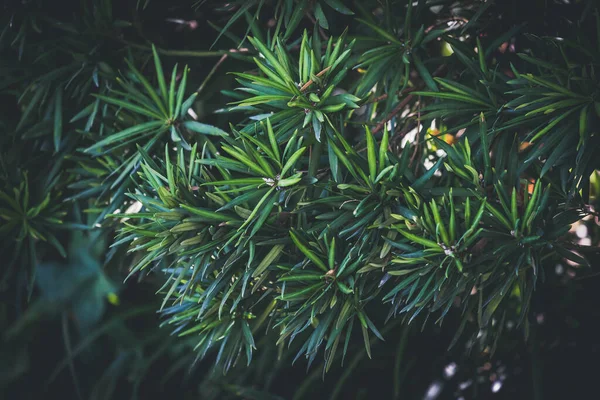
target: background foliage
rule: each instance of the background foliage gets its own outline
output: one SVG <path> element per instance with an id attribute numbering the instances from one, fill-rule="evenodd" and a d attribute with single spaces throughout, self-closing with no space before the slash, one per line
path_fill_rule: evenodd
<path id="1" fill-rule="evenodd" d="M 0 386 L 6 398 L 61 397 L 86 399 L 151 397 L 279 399 L 330 398 L 561 398 L 586 394 L 594 388 L 597 320 L 598 172 L 599 83 L 595 73 L 600 57 L 600 13 L 594 1 L 343 1 L 339 0 L 159 1 L 68 0 L 60 6 L 44 0 L 4 1 L 0 27 L 0 244 L 2 258 L 0 321 L 2 332 Z"/>

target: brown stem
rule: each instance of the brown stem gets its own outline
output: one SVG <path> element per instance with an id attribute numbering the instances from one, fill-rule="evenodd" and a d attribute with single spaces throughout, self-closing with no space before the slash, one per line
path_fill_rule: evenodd
<path id="1" fill-rule="evenodd" d="M 387 115 L 385 119 L 376 126 L 372 133 L 374 134 L 382 130 L 387 122 L 388 122 L 404 109 L 405 106 L 409 104 L 413 97 L 413 95 L 409 94 Z M 434 77 L 441 75 L 445 71 L 446 65 L 442 63 L 436 70 L 433 74 Z M 425 86 L 422 84 L 418 87 L 408 88 L 403 92 L 410 92 L 421 89 Z"/>
<path id="2" fill-rule="evenodd" d="M 216 64 L 213 67 L 209 73 L 205 78 L 201 84 L 197 91 L 198 94 L 203 90 L 205 86 L 212 77 L 220 65 L 227 59 L 228 55 L 229 54 L 223 54 Z"/>
<path id="3" fill-rule="evenodd" d="M 388 122 L 396 115 L 404 109 L 404 107 L 410 103 L 414 96 L 410 94 L 404 98 L 386 117 L 386 118 L 377 125 L 371 133 L 375 134 L 382 130 L 387 122 Z M 410 88 L 405 90 L 405 92 L 412 91 L 416 90 L 416 88 Z"/>
<path id="4" fill-rule="evenodd" d="M 417 144 L 416 144 L 412 155 L 411 156 L 409 163 L 409 166 L 412 166 L 413 164 L 419 149 L 420 145 L 421 144 L 417 142 Z"/>
<path id="5" fill-rule="evenodd" d="M 368 102 L 371 103 L 376 103 L 387 99 L 388 97 L 388 93 L 381 95 L 377 97 L 370 101 Z"/>
<path id="6" fill-rule="evenodd" d="M 318 27 L 319 33 L 320 35 L 323 40 L 328 41 L 329 39 L 320 25 L 319 24 L 319 29 Z M 317 20 L 311 15 L 308 13 L 306 14 L 313 24 L 317 24 Z"/>
<path id="7" fill-rule="evenodd" d="M 312 79 L 310 79 L 300 88 L 300 92 L 304 92 L 306 90 L 314 83 Z M 318 73 L 317 72 L 316 77 L 320 77 L 326 73 L 332 67 L 330 66 L 327 67 Z"/>

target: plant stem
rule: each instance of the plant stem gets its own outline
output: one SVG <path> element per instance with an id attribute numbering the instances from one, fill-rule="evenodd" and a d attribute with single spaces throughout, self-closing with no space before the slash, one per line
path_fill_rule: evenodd
<path id="1" fill-rule="evenodd" d="M 393 373 L 394 399 L 400 398 L 400 390 L 402 381 L 401 364 L 404 357 L 404 354 L 408 339 L 408 335 L 410 328 L 410 324 L 403 327 L 401 336 L 396 354 Z"/>
<path id="2" fill-rule="evenodd" d="M 62 327 L 64 343 L 66 351 L 68 358 L 68 364 L 71 376 L 72 376 L 73 384 L 75 388 L 75 392 L 78 399 L 81 400 L 83 399 L 79 383 L 75 369 L 70 338 L 68 322 L 68 316 L 67 311 L 63 311 L 62 316 Z"/>
<path id="3" fill-rule="evenodd" d="M 219 60 L 213 67 L 209 73 L 205 78 L 196 92 L 197 93 L 199 94 L 204 88 L 208 82 L 212 77 L 220 65 L 225 61 L 228 56 L 228 54 L 223 54 Z"/>

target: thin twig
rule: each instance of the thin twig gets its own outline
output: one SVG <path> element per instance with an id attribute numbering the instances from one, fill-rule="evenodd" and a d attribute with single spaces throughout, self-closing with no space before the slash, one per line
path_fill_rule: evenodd
<path id="1" fill-rule="evenodd" d="M 392 151 L 393 147 L 396 146 L 400 146 L 401 144 L 402 139 L 410 132 L 415 129 L 415 127 L 414 123 L 409 123 L 405 128 L 396 134 L 395 134 L 391 137 L 389 145 L 390 151 Z"/>
<path id="2" fill-rule="evenodd" d="M 310 79 L 300 88 L 300 92 L 303 92 L 309 88 L 314 82 L 312 79 Z M 320 77 L 330 70 L 331 66 L 329 66 L 327 67 L 318 73 L 317 72 L 316 77 Z"/>
<path id="3" fill-rule="evenodd" d="M 66 311 L 63 311 L 61 320 L 62 320 L 63 339 L 67 354 L 68 359 L 68 363 L 69 369 L 71 374 L 76 395 L 79 400 L 83 400 L 82 393 L 80 387 L 73 360 L 73 353 L 70 338 L 68 322 L 68 315 Z"/>
<path id="4" fill-rule="evenodd" d="M 409 162 L 409 165 L 412 166 L 418 152 L 420 145 L 420 143 L 417 139 L 416 143 L 415 148 Z M 418 111 L 417 128 L 418 130 L 421 125 L 421 118 L 420 109 Z M 417 132 L 417 136 L 419 133 L 420 132 Z"/>
<path id="5" fill-rule="evenodd" d="M 388 122 L 404 109 L 404 107 L 413 99 L 413 95 L 410 94 L 404 98 L 386 117 L 383 121 L 378 124 L 372 133 L 374 134 L 382 130 L 386 123 Z M 434 77 L 441 75 L 445 69 L 447 65 L 443 64 L 439 66 L 433 74 Z M 418 87 L 408 88 L 403 91 L 406 92 L 410 92 L 421 89 L 425 86 L 423 84 Z"/>
<path id="6" fill-rule="evenodd" d="M 169 50 L 157 47 L 156 46 L 157 53 L 168 56 L 195 57 L 215 57 L 224 55 L 228 54 L 239 53 L 244 53 L 250 51 L 246 48 L 222 50 L 208 51 L 180 50 Z M 131 47 L 149 51 L 153 49 L 149 46 L 140 44 L 126 40 L 121 38 L 117 38 L 113 36 L 108 36 L 122 43 Z"/>
<path id="7" fill-rule="evenodd" d="M 413 94 L 409 94 L 387 115 L 385 119 L 378 124 L 374 129 L 372 133 L 375 134 L 382 130 L 387 122 L 388 122 L 398 114 L 403 109 L 408 105 L 413 98 Z M 409 88 L 405 90 L 407 92 L 416 90 L 416 88 Z"/>
<path id="8" fill-rule="evenodd" d="M 212 77 L 220 65 L 227 59 L 228 55 L 229 54 L 223 54 L 216 64 L 213 67 L 209 73 L 205 78 L 198 89 L 196 93 L 198 93 L 198 94 L 203 90 L 205 86 Z"/>
<path id="9" fill-rule="evenodd" d="M 384 94 L 379 96 L 368 102 L 369 103 L 376 103 L 387 99 L 388 98 L 388 94 L 386 93 Z"/>
<path id="10" fill-rule="evenodd" d="M 320 35 L 323 40 L 328 41 L 329 39 L 324 31 L 320 25 L 319 25 L 318 29 Z M 313 24 L 316 25 L 318 21 L 311 15 L 308 13 L 306 14 Z"/>

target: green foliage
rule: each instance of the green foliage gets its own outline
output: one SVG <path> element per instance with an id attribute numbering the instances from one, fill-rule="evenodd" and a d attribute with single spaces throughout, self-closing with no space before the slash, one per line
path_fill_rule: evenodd
<path id="1" fill-rule="evenodd" d="M 263 114 L 254 115 L 254 119 L 261 119 L 268 114 L 274 125 L 282 130 L 280 136 L 287 138 L 298 126 L 302 128 L 311 127 L 316 140 L 320 142 L 323 124 L 334 118 L 334 114 L 349 109 L 358 109 L 361 99 L 349 93 L 336 94 L 334 92 L 347 73 L 346 63 L 349 58 L 354 42 L 344 45 L 344 34 L 336 40 L 330 37 L 323 52 L 322 45 L 318 35 L 309 38 L 305 30 L 300 46 L 297 66 L 291 64 L 291 57 L 278 39 L 275 45 L 275 54 L 256 38 L 248 38 L 266 62 L 254 57 L 254 61 L 265 77 L 238 73 L 240 83 L 244 86 L 243 91 L 254 96 L 236 102 L 237 106 L 230 111 L 242 109 L 251 112 L 262 111 Z M 249 123 L 243 130 L 249 134 L 255 127 Z"/>
<path id="2" fill-rule="evenodd" d="M 576 195 L 582 179 L 586 181 L 594 169 L 592 155 L 598 139 L 593 127 L 597 117 L 595 95 L 597 82 L 592 65 L 598 57 L 598 48 L 587 50 L 577 40 L 566 40 L 562 38 L 534 38 L 533 45 L 550 51 L 550 61 L 537 59 L 527 54 L 519 53 L 518 57 L 523 61 L 522 72 L 511 64 L 509 73 L 499 72 L 496 66 L 488 66 L 487 60 L 493 48 L 484 48 L 478 39 L 476 55 L 457 40 L 449 40 L 458 59 L 467 69 L 461 78 L 462 82 L 439 78 L 434 79 L 446 90 L 440 93 L 418 92 L 414 94 L 441 99 L 439 103 L 425 108 L 427 118 L 470 116 L 476 111 L 482 112 L 486 120 L 493 121 L 488 140 L 493 141 L 497 136 L 512 132 L 519 132 L 519 141 L 528 146 L 520 170 L 522 174 L 536 162 L 543 159 L 543 166 L 539 174 L 543 177 L 554 167 L 561 169 L 560 185 L 571 197 Z M 478 121 L 474 118 L 462 124 L 453 124 L 452 131 L 474 124 Z M 569 131 L 578 131 L 578 135 L 569 135 Z M 600 24 L 595 27 L 600 31 Z"/>
<path id="3" fill-rule="evenodd" d="M 38 191 L 30 191 L 28 175 L 25 171 L 22 176 L 22 180 L 18 187 L 6 188 L 6 191 L 0 190 L 0 217 L 3 221 L 0 227 L 0 239 L 2 243 L 2 251 L 6 256 L 7 264 L 3 279 L 7 279 L 17 265 L 22 264 L 29 268 L 25 271 L 29 279 L 33 279 L 37 249 L 35 242 L 40 241 L 48 244 L 54 248 L 62 257 L 66 257 L 66 252 L 64 247 L 56 237 L 57 231 L 61 229 L 66 212 L 51 193 L 47 193 L 40 200 Z"/>
<path id="4" fill-rule="evenodd" d="M 143 16 L 155 9 L 162 19 L 168 7 L 158 2 L 126 2 L 130 8 L 99 0 L 77 3 L 82 17 L 64 23 L 58 15 L 43 16 L 43 1 L 22 6 L 2 21 L 0 37 L 0 93 L 10 99 L 18 112 L 3 110 L 0 118 L 0 237 L 8 262 L 2 280 L 18 299 L 26 286 L 33 293 L 31 309 L 7 332 L 11 341 L 39 315 L 61 315 L 68 356 L 59 369 L 69 366 L 76 383 L 67 313 L 85 338 L 101 323 L 107 299 L 115 305 L 119 288 L 111 278 L 157 282 L 163 327 L 174 336 L 155 335 L 159 352 L 170 350 L 186 364 L 204 359 L 233 378 L 210 396 L 232 393 L 250 398 L 267 398 L 265 393 L 244 387 L 270 374 L 251 376 L 250 362 L 263 370 L 277 359 L 275 371 L 302 358 L 322 372 L 344 371 L 331 395 L 336 398 L 363 357 L 377 358 L 376 345 L 402 330 L 393 369 L 396 399 L 401 396 L 400 383 L 411 366 L 401 366 L 409 330 L 416 321 L 432 332 L 449 319 L 454 329 L 445 346 L 476 342 L 489 355 L 503 339 L 506 319 L 516 322 L 527 339 L 534 323 L 533 305 L 540 288 L 546 288 L 558 261 L 585 270 L 595 249 L 577 244 L 571 232 L 573 225 L 594 216 L 598 193 L 598 79 L 595 73 L 600 49 L 588 35 L 600 36 L 599 10 L 592 1 L 571 6 L 577 23 L 556 28 L 524 27 L 500 2 L 291 0 L 178 3 L 168 11 L 222 16 L 222 26 L 206 18 L 212 34 L 182 50 L 183 37 L 148 33 Z M 296 396 L 305 396 L 314 376 L 310 374 Z M 118 326 L 131 343 L 138 341 L 124 324 Z M 510 21 L 490 27 L 498 12 Z M 173 19 L 190 30 L 202 29 L 186 20 Z M 211 56 L 221 57 L 211 69 L 206 60 Z M 140 353 L 153 338 L 130 351 Z M 116 359 L 110 368 L 123 372 Z"/>

